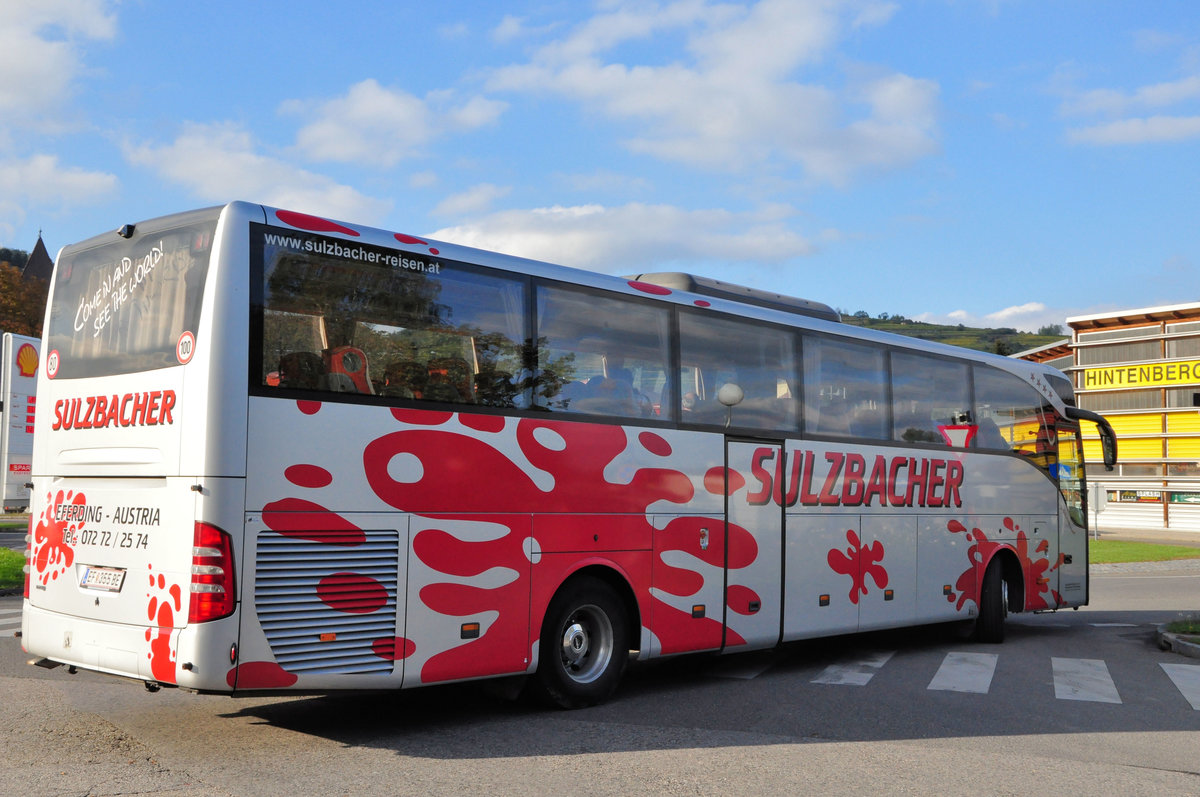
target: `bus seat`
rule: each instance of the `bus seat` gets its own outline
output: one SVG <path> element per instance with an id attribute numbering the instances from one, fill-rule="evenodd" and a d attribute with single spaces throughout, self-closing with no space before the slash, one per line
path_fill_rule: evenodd
<path id="1" fill-rule="evenodd" d="M 384 370 L 384 384 L 380 394 L 388 397 L 405 398 L 422 398 L 427 381 L 427 371 L 424 367 L 412 360 L 397 360 L 388 363 Z"/>
<path id="2" fill-rule="evenodd" d="M 327 355 L 327 366 L 331 376 L 335 374 L 343 375 L 349 378 L 354 386 L 354 391 L 345 390 L 342 380 L 334 380 L 330 380 L 331 389 L 337 392 L 357 392 L 369 394 L 374 392 L 370 379 L 366 355 L 362 350 L 352 346 L 340 346 L 330 350 Z M 332 386 L 337 381 L 338 387 Z"/>
<path id="3" fill-rule="evenodd" d="M 304 351 L 290 353 L 282 356 L 279 362 L 279 386 L 287 388 L 314 389 L 325 389 L 326 368 L 322 357 L 316 353 Z"/>
<path id="4" fill-rule="evenodd" d="M 428 364 L 428 398 L 459 403 L 474 403 L 473 388 L 473 371 L 464 359 L 457 357 L 443 357 L 430 360 Z"/>
<path id="5" fill-rule="evenodd" d="M 326 383 L 324 389 L 334 392 L 345 393 L 354 393 L 359 392 L 358 387 L 350 376 L 344 373 L 338 372 L 328 373 L 325 379 Z"/>

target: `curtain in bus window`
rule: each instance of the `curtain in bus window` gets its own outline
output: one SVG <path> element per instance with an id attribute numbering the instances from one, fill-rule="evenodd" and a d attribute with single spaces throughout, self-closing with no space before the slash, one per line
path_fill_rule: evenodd
<path id="1" fill-rule="evenodd" d="M 796 376 L 795 337 L 788 331 L 709 314 L 684 312 L 680 314 L 680 351 L 685 380 L 680 389 L 681 419 L 690 422 L 736 426 L 792 432 L 798 428 Z M 717 401 L 717 392 L 726 383 L 737 384 L 745 395 L 740 403 L 728 409 Z"/>
<path id="2" fill-rule="evenodd" d="M 887 376 L 884 350 L 877 347 L 827 338 L 807 336 L 803 339 L 804 367 L 804 420 L 806 433 L 847 438 L 885 439 L 890 437 L 887 422 Z"/>
<path id="3" fill-rule="evenodd" d="M 537 290 L 537 373 L 535 379 L 535 406 L 557 412 L 573 412 L 624 417 L 657 417 L 662 410 L 660 397 L 668 389 L 669 311 L 666 307 L 593 293 L 540 285 Z"/>
<path id="4" fill-rule="evenodd" d="M 522 373 L 524 343 L 525 293 L 523 282 L 462 263 L 356 243 L 336 246 L 315 236 L 301 236 L 292 231 L 288 236 L 260 235 L 257 241 L 263 253 L 262 288 L 261 384 L 270 387 L 375 395 L 389 399 L 509 407 L 526 405 Z"/>
<path id="5" fill-rule="evenodd" d="M 975 416 L 979 429 L 974 442 L 975 448 L 995 450 L 1011 450 L 1026 457 L 1043 469 L 1050 471 L 1057 459 L 1055 440 L 1055 414 L 1033 387 L 1020 378 L 1006 372 L 984 366 L 974 366 L 974 376 L 976 411 Z"/>
<path id="6" fill-rule="evenodd" d="M 948 445 L 950 440 L 944 434 L 944 427 L 966 423 L 971 420 L 968 365 L 914 353 L 892 352 L 891 371 L 893 409 L 893 440 Z"/>

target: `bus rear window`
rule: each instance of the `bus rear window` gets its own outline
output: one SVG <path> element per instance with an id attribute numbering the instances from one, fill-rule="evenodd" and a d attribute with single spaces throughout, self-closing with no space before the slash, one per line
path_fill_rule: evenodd
<path id="1" fill-rule="evenodd" d="M 56 379 L 89 377 L 129 373 L 173 366 L 185 362 L 196 335 L 206 274 L 217 218 L 215 209 L 142 223 L 135 227 L 133 237 L 106 236 L 104 243 L 65 250 L 57 264 L 48 329 L 47 352 L 58 352 Z"/>

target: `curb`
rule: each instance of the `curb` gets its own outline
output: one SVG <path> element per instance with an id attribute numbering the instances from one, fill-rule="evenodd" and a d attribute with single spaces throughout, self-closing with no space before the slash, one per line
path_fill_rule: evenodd
<path id="1" fill-rule="evenodd" d="M 1200 643 L 1191 641 L 1178 634 L 1166 631 L 1166 624 L 1158 626 L 1156 633 L 1158 645 L 1161 650 L 1170 651 L 1194 658 L 1200 659 Z"/>

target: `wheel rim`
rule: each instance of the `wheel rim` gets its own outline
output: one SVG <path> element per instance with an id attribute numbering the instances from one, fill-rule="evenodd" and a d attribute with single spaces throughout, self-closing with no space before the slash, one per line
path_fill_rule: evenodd
<path id="1" fill-rule="evenodd" d="M 561 657 L 564 670 L 568 677 L 578 683 L 589 683 L 600 677 L 606 669 L 613 653 L 614 636 L 612 625 L 607 615 L 593 604 L 577 608 L 569 617 L 564 624 L 561 640 Z"/>

